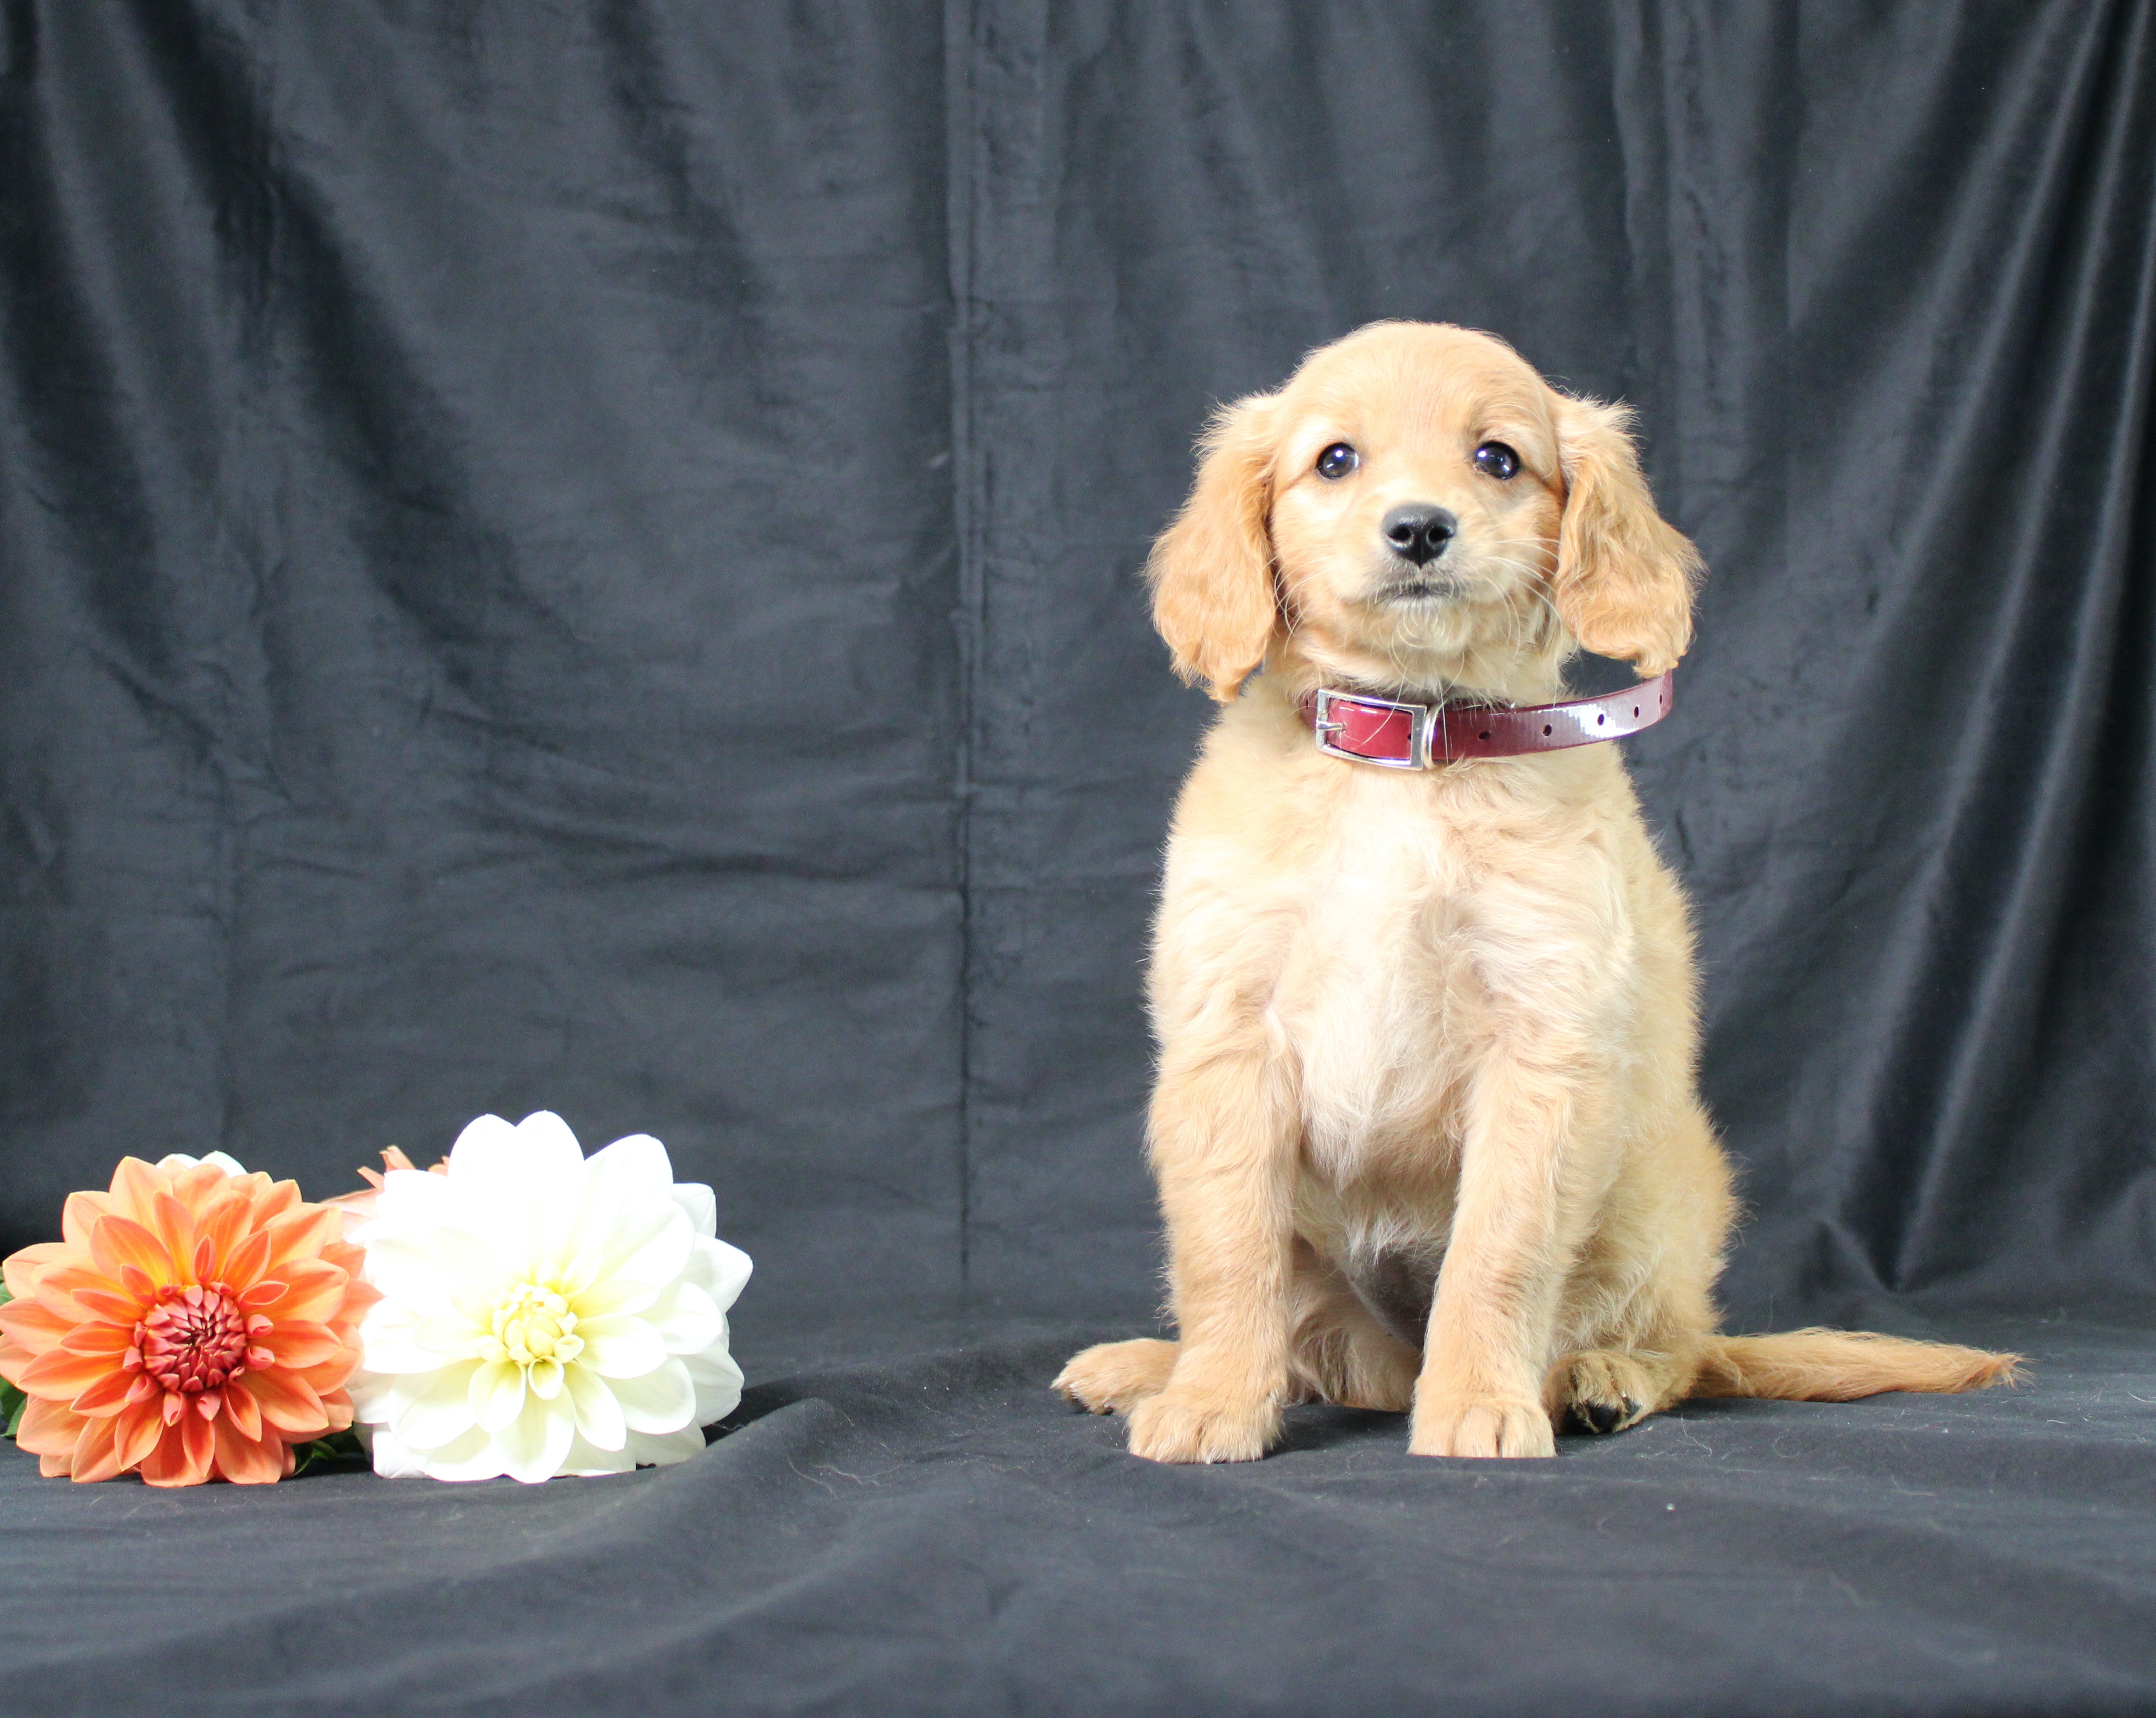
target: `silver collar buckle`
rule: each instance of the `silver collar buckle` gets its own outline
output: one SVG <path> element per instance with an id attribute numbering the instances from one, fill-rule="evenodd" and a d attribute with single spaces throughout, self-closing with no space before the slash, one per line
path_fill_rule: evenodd
<path id="1" fill-rule="evenodd" d="M 1382 768 L 1417 771 L 1430 769 L 1430 741 L 1434 712 L 1427 704 L 1395 701 L 1368 695 L 1322 689 L 1314 693 L 1313 726 L 1317 749 L 1331 757 Z M 1405 758 L 1373 757 L 1343 749 L 1333 743 L 1331 737 L 1343 731 L 1346 724 L 1334 718 L 1334 709 L 1342 703 L 1372 712 L 1398 712 L 1408 715 L 1409 724 L 1408 754 Z"/>

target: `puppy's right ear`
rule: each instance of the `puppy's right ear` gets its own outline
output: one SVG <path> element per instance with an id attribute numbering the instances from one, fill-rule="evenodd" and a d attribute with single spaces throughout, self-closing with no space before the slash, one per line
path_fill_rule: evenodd
<path id="1" fill-rule="evenodd" d="M 1277 397 L 1260 394 L 1222 409 L 1200 444 L 1201 460 L 1192 492 L 1175 521 L 1155 542 L 1148 564 L 1155 625 L 1172 651 L 1173 668 L 1187 682 L 1203 681 L 1215 700 L 1233 702 L 1243 682 L 1263 661 L 1277 620 L 1268 517 L 1270 506 L 1272 443 Z"/>

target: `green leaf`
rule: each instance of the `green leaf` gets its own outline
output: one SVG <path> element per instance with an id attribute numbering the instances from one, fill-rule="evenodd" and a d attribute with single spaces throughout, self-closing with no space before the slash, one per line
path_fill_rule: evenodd
<path id="1" fill-rule="evenodd" d="M 367 1455 L 353 1431 L 347 1429 L 295 1448 L 295 1479 L 316 1466 L 335 1466 L 367 1462 Z"/>
<path id="2" fill-rule="evenodd" d="M 0 1380 L 0 1420 L 4 1420 L 4 1436 L 12 1439 L 16 1436 L 28 1400 L 24 1392 L 13 1385 Z M 13 1299 L 3 1284 L 0 1283 L 0 1304 Z"/>

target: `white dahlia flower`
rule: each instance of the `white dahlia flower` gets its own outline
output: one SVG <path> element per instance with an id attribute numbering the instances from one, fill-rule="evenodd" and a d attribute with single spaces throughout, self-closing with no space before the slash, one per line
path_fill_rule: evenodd
<path id="1" fill-rule="evenodd" d="M 203 1163 L 212 1164 L 228 1175 L 243 1175 L 247 1173 L 236 1160 L 221 1150 L 213 1150 L 199 1159 L 182 1154 L 167 1154 L 153 1166 L 161 1170 L 181 1170 L 195 1167 Z"/>
<path id="2" fill-rule="evenodd" d="M 363 1368 L 349 1386 L 379 1474 L 475 1480 L 507 1473 L 522 1482 L 680 1462 L 705 1448 L 700 1428 L 730 1412 L 740 1397 L 742 1375 L 728 1354 L 726 1313 L 752 1273 L 748 1255 L 716 1238 L 715 1196 L 702 1184 L 675 1184 L 665 1147 L 649 1134 L 624 1138 L 588 1158 L 559 1117 L 541 1111 L 515 1127 L 492 1114 L 475 1119 L 457 1139 L 444 1174 L 391 1169 L 371 1214 L 347 1236 L 367 1249 L 364 1278 L 383 1294 L 361 1325 Z"/>

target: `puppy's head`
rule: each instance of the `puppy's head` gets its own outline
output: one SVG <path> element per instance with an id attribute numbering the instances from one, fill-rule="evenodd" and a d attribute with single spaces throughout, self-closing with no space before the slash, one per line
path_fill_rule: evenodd
<path id="1" fill-rule="evenodd" d="M 1675 664 L 1688 644 L 1697 554 L 1656 512 L 1632 446 L 1626 410 L 1558 393 L 1499 340 L 1441 324 L 1376 324 L 1314 353 L 1281 389 L 1224 409 L 1206 436 L 1193 494 L 1151 558 L 1155 619 L 1180 671 L 1226 702 L 1276 643 L 1321 672 L 1374 686 L 1456 685 L 1504 696 L 1549 677 L 1576 644 L 1654 675 Z"/>

